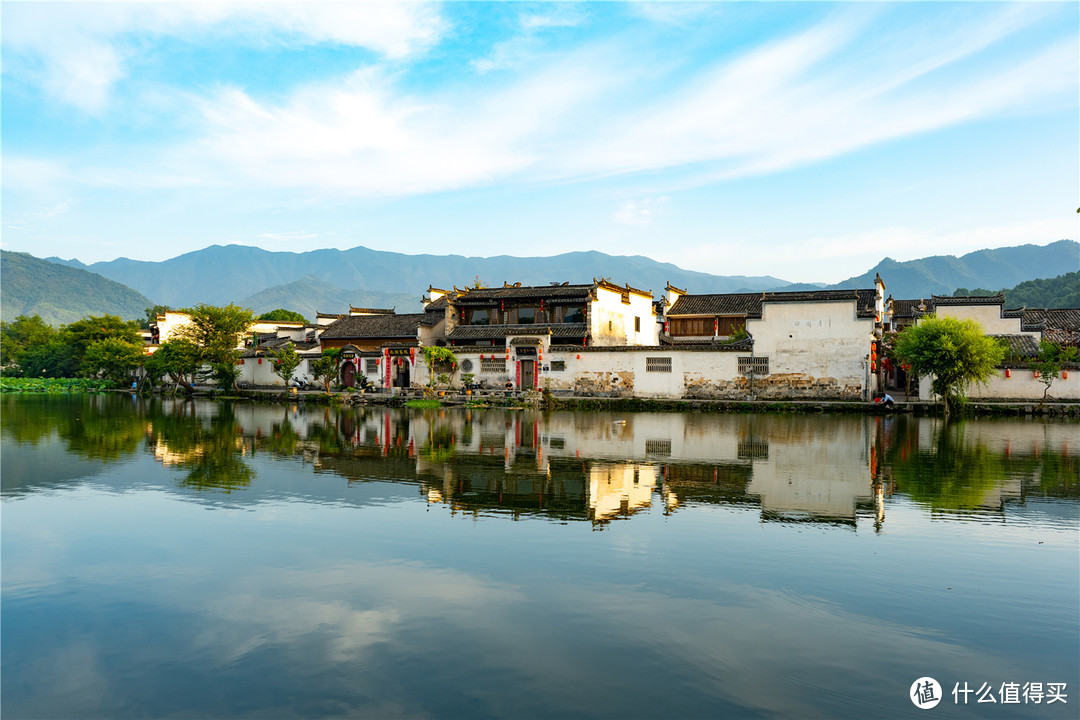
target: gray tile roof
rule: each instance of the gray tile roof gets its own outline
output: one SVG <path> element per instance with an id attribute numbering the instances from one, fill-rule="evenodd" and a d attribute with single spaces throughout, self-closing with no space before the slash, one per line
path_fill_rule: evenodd
<path id="1" fill-rule="evenodd" d="M 418 325 L 424 320 L 426 313 L 416 313 L 414 314 L 398 314 L 346 316 L 326 327 L 321 336 L 324 339 L 372 338 L 416 338 Z"/>
<path id="2" fill-rule="evenodd" d="M 516 302 L 525 300 L 584 301 L 593 289 L 593 284 L 567 285 L 529 286 L 510 286 L 472 289 L 457 295 L 452 302 L 457 305 L 491 304 L 506 300 L 512 300 Z"/>
<path id="3" fill-rule="evenodd" d="M 1029 329 L 1080 331 L 1080 309 L 1030 309 L 1024 308 L 1021 313 L 1025 329 Z"/>
<path id="4" fill-rule="evenodd" d="M 856 313 L 858 317 L 874 317 L 877 293 L 875 289 L 861 289 L 857 290 L 840 290 L 716 294 L 706 295 L 686 295 L 678 298 L 673 306 L 666 312 L 667 317 L 702 315 L 735 315 L 756 318 L 762 317 L 762 303 L 802 302 L 821 302 L 856 301 Z"/>
<path id="5" fill-rule="evenodd" d="M 545 334 L 550 332 L 553 338 L 584 338 L 589 334 L 585 323 L 567 323 L 565 324 L 508 325 L 464 325 L 456 327 L 448 336 L 449 341 L 504 339 L 509 335 L 522 334 Z"/>
<path id="6" fill-rule="evenodd" d="M 701 315 L 742 315 L 750 317 L 760 318 L 763 293 L 731 293 L 723 294 L 686 295 L 679 297 L 666 314 L 667 317 Z"/>
<path id="7" fill-rule="evenodd" d="M 1013 353 L 1017 355 L 1026 356 L 1034 356 L 1038 355 L 1039 349 L 1039 339 L 1030 335 L 1014 334 L 1006 335 L 993 335 L 989 336 L 1007 341 Z"/>
<path id="8" fill-rule="evenodd" d="M 1001 293 L 991 296 L 962 296 L 958 297 L 933 295 L 932 300 L 935 305 L 943 306 L 966 305 L 1004 305 L 1005 300 L 1005 296 Z"/>

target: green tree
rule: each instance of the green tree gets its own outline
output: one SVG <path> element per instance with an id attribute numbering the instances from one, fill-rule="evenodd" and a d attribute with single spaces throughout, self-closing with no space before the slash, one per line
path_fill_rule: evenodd
<path id="1" fill-rule="evenodd" d="M 316 382 L 321 382 L 327 394 L 330 392 L 330 384 L 338 376 L 338 358 L 339 350 L 335 349 L 323 350 L 322 356 L 315 360 L 309 361 L 309 371 Z"/>
<path id="2" fill-rule="evenodd" d="M 190 323 L 183 326 L 177 332 L 178 337 L 191 341 L 200 348 L 200 361 L 210 367 L 210 377 L 222 388 L 235 388 L 239 370 L 236 364 L 242 351 L 237 347 L 255 320 L 252 311 L 232 304 L 222 307 L 200 304 L 188 310 Z"/>
<path id="3" fill-rule="evenodd" d="M 43 345 L 34 345 L 28 348 L 21 354 L 19 363 L 20 373 L 23 377 L 40 377 L 63 378 L 76 377 L 79 369 L 74 358 L 73 349 L 62 336 L 58 336 Z"/>
<path id="4" fill-rule="evenodd" d="M 931 390 L 943 399 L 947 417 L 950 404 L 962 400 L 969 384 L 985 382 L 1003 358 L 1004 351 L 998 342 L 984 334 L 981 326 L 974 320 L 959 320 L 954 318 L 929 316 L 918 324 L 904 329 L 898 336 L 894 352 L 900 361 L 908 364 L 918 376 L 932 376 Z"/>
<path id="5" fill-rule="evenodd" d="M 1039 380 L 1045 387 L 1043 400 L 1047 400 L 1049 391 L 1053 383 L 1060 375 L 1063 363 L 1075 362 L 1078 354 L 1078 348 L 1069 346 L 1063 347 L 1055 343 L 1045 340 L 1040 341 L 1038 361 L 1032 363 L 1031 368 L 1039 373 Z"/>
<path id="6" fill-rule="evenodd" d="M 300 356 L 296 353 L 295 348 L 292 343 L 287 343 L 280 349 L 271 353 L 274 365 L 274 373 L 282 379 L 287 391 L 289 382 L 301 361 Z"/>
<path id="7" fill-rule="evenodd" d="M 30 348 L 46 345 L 56 337 L 57 331 L 50 325 L 44 322 L 40 316 L 36 315 L 28 317 L 24 315 L 20 315 L 10 322 L 0 322 L 0 365 L 18 364 L 21 356 Z"/>
<path id="8" fill-rule="evenodd" d="M 428 386 L 433 387 L 436 380 L 436 365 L 443 366 L 449 365 L 454 367 L 457 363 L 457 357 L 449 348 L 437 346 L 423 346 L 423 352 L 425 361 L 428 371 Z M 448 386 L 450 380 L 449 376 L 445 382 Z"/>
<path id="9" fill-rule="evenodd" d="M 108 337 L 92 343 L 85 351 L 83 363 L 83 371 L 92 376 L 103 375 L 113 386 L 122 386 L 130 382 L 134 370 L 140 366 L 143 358 L 142 347 L 117 337 Z"/>
<path id="10" fill-rule="evenodd" d="M 98 369 L 84 364 L 84 358 L 88 348 L 96 342 L 111 338 L 137 346 L 142 346 L 142 338 L 137 322 L 124 320 L 117 316 L 106 314 L 101 316 L 91 316 L 67 325 L 62 332 L 65 340 L 70 346 L 76 367 L 84 373 L 94 373 Z"/>
<path id="11" fill-rule="evenodd" d="M 307 323 L 306 318 L 300 313 L 281 308 L 279 308 L 263 314 L 258 317 L 258 321 L 271 321 L 298 322 Z"/>
<path id="12" fill-rule="evenodd" d="M 201 352 L 199 347 L 191 341 L 181 338 L 173 338 L 160 345 L 152 357 L 152 365 L 156 373 L 159 364 L 163 374 L 167 374 L 173 382 L 173 394 L 181 385 L 189 392 L 193 392 L 194 377 L 199 367 L 201 360 Z"/>

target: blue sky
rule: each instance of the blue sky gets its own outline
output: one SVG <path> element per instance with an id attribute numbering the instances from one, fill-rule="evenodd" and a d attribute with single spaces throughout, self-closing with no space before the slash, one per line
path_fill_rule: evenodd
<path id="1" fill-rule="evenodd" d="M 95 261 L 122 257 L 158 261 L 213 244 L 240 243 L 277 251 L 361 246 L 409 253 L 544 255 L 583 249 L 644 256 L 720 275 L 771 275 L 792 281 L 835 282 L 866 270 L 886 255 L 900 260 L 1077 237 L 1080 199 L 1080 3 L 328 3 L 4 3 L 2 7 L 2 244 L 5 249 Z M 1049 276 L 1075 268 L 1047 268 Z"/>

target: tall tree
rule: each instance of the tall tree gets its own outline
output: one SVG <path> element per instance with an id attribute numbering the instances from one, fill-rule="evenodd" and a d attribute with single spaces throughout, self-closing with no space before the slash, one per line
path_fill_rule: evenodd
<path id="1" fill-rule="evenodd" d="M 122 386 L 130 382 L 134 371 L 141 364 L 143 357 L 142 347 L 118 337 L 109 337 L 93 342 L 85 351 L 83 363 L 84 372 L 90 375 L 103 375 L 113 386 Z"/>
<path id="2" fill-rule="evenodd" d="M 274 365 L 274 373 L 281 377 L 287 391 L 289 381 L 302 360 L 296 352 L 292 343 L 288 343 L 280 349 L 271 353 Z"/>
<path id="3" fill-rule="evenodd" d="M 321 382 L 327 394 L 330 394 L 330 384 L 338 376 L 338 359 L 339 349 L 332 349 L 324 350 L 322 356 L 315 360 L 309 362 L 309 371 L 316 382 Z"/>
<path id="4" fill-rule="evenodd" d="M 10 322 L 0 322 L 0 365 L 18 364 L 20 356 L 28 349 L 32 347 L 46 345 L 55 338 L 57 331 L 50 325 L 44 322 L 40 316 L 36 315 L 30 316 L 20 315 Z"/>
<path id="5" fill-rule="evenodd" d="M 236 364 L 241 352 L 239 346 L 243 337 L 249 330 L 254 321 L 254 316 L 251 310 L 231 304 L 223 307 L 200 304 L 187 311 L 191 322 L 179 328 L 177 335 L 194 343 L 200 348 L 200 360 L 210 367 L 213 380 L 221 387 L 234 389 L 239 372 Z"/>
<path id="6" fill-rule="evenodd" d="M 126 321 L 117 316 L 107 314 L 100 316 L 90 316 L 67 325 L 62 333 L 71 347 L 74 361 L 78 368 L 83 369 L 83 360 L 88 348 L 96 342 L 107 339 L 116 339 L 137 346 L 141 346 L 142 340 L 138 323 L 134 321 Z M 86 372 L 95 372 L 95 368 L 86 368 Z"/>
<path id="7" fill-rule="evenodd" d="M 969 384 L 985 382 L 1004 357 L 1004 349 L 994 339 L 985 335 L 980 324 L 973 320 L 959 320 L 955 318 L 929 316 L 916 325 L 904 329 L 898 336 L 894 352 L 896 357 L 909 365 L 918 376 L 932 376 L 931 389 L 945 402 L 945 415 L 949 414 L 949 405 L 963 398 Z"/>

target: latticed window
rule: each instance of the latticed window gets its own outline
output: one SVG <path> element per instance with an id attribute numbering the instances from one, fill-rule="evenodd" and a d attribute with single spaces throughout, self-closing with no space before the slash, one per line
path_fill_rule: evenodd
<path id="1" fill-rule="evenodd" d="M 738 372 L 742 374 L 749 374 L 752 372 L 756 375 L 765 375 L 769 374 L 769 357 L 738 357 Z"/>
<path id="2" fill-rule="evenodd" d="M 645 442 L 645 451 L 647 455 L 671 456 L 671 439 L 647 439 Z"/>
<path id="3" fill-rule="evenodd" d="M 646 357 L 646 372 L 653 372 L 672 373 L 672 359 L 669 357 Z"/>
<path id="4" fill-rule="evenodd" d="M 566 365 L 565 361 L 561 360 L 557 360 L 555 361 L 551 361 L 550 366 L 550 370 L 554 372 L 561 372 L 566 370 Z"/>
<path id="5" fill-rule="evenodd" d="M 481 373 L 492 374 L 506 373 L 506 363 L 504 358 L 485 358 L 481 360 Z"/>
<path id="6" fill-rule="evenodd" d="M 364 366 L 364 370 L 365 374 L 370 375 L 378 375 L 378 360 L 373 358 L 365 359 Z"/>

